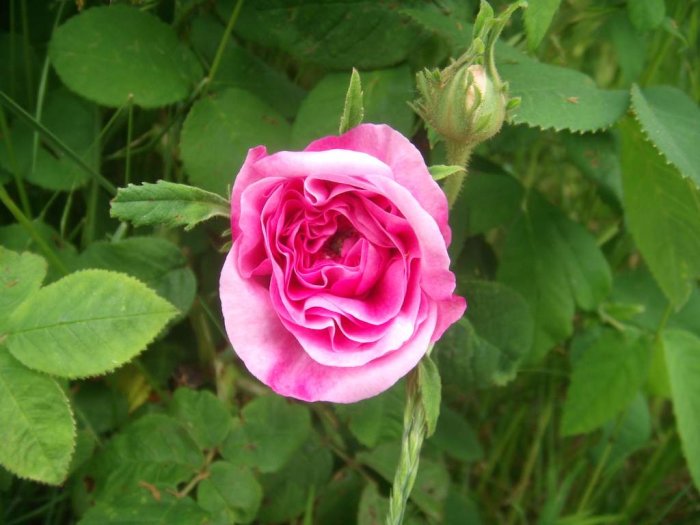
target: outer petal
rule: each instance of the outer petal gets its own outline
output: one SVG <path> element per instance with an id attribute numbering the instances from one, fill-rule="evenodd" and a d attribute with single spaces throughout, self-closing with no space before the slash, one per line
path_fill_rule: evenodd
<path id="1" fill-rule="evenodd" d="M 297 341 L 281 323 L 272 306 L 267 289 L 252 279 L 244 279 L 236 269 L 237 249 L 235 243 L 225 262 L 220 281 L 220 294 L 226 328 L 235 350 L 251 373 L 278 393 L 306 401 L 326 401 L 342 403 L 351 403 L 377 395 L 387 389 L 412 369 L 426 352 L 437 322 L 437 306 L 432 302 L 427 300 L 425 311 L 413 337 L 400 349 L 363 366 L 351 368 L 340 368 L 321 365 L 314 361 L 306 354 Z"/>
<path id="2" fill-rule="evenodd" d="M 448 222 L 448 205 L 444 193 L 432 178 L 420 153 L 410 141 L 394 129 L 386 125 L 362 124 L 342 135 L 323 138 L 311 143 L 304 151 L 322 151 L 332 149 L 343 149 L 364 152 L 386 163 L 391 169 L 397 182 L 408 190 L 426 211 L 434 218 L 447 245 L 451 242 L 451 234 Z"/>

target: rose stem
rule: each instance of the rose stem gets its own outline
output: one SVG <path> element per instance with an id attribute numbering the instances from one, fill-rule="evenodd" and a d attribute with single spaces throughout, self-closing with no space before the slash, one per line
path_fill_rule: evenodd
<path id="1" fill-rule="evenodd" d="M 449 208 L 452 208 L 458 197 L 467 173 L 467 166 L 472 151 L 471 147 L 461 144 L 448 141 L 446 142 L 447 160 L 450 165 L 459 166 L 464 168 L 464 170 L 450 175 L 446 180 L 443 189 L 447 197 Z"/>
<path id="2" fill-rule="evenodd" d="M 407 398 L 404 416 L 404 427 L 399 460 L 393 483 L 390 499 L 388 516 L 386 521 L 387 525 L 400 525 L 403 521 L 407 500 L 413 487 L 418 469 L 421 449 L 426 433 L 426 416 L 418 382 L 418 370 L 414 369 L 408 377 L 407 382 Z"/>

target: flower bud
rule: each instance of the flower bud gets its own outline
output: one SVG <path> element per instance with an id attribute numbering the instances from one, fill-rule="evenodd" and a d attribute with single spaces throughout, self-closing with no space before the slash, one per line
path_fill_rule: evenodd
<path id="1" fill-rule="evenodd" d="M 421 97 L 413 107 L 430 127 L 452 145 L 470 149 L 493 136 L 501 129 L 511 102 L 508 98 L 506 85 L 501 80 L 494 64 L 494 46 L 499 35 L 513 11 L 522 6 L 522 2 L 515 3 L 500 16 L 495 17 L 488 3 L 483 2 L 475 24 L 475 36 L 467 52 L 443 70 L 424 71 L 417 74 L 418 91 Z"/>
<path id="2" fill-rule="evenodd" d="M 498 79 L 494 81 L 479 63 L 464 66 L 445 80 L 423 83 L 428 88 L 422 91 L 423 98 L 421 112 L 424 118 L 433 129 L 447 140 L 457 143 L 473 146 L 490 138 L 500 130 L 506 115 L 507 98 L 502 85 Z"/>

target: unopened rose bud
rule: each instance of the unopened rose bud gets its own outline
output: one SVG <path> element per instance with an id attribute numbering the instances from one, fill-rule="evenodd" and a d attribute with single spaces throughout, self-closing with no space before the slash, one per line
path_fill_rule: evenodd
<path id="1" fill-rule="evenodd" d="M 501 80 L 494 64 L 494 45 L 507 20 L 515 9 L 522 6 L 522 2 L 511 5 L 502 15 L 495 17 L 488 3 L 482 1 L 482 7 L 475 24 L 475 38 L 466 53 L 443 70 L 423 71 L 416 76 L 420 98 L 413 107 L 433 130 L 454 147 L 471 149 L 478 144 L 494 136 L 502 127 L 509 105 L 507 87 Z"/>
<path id="2" fill-rule="evenodd" d="M 463 67 L 446 81 L 432 84 L 428 93 L 424 93 L 424 117 L 435 130 L 446 139 L 454 142 L 473 146 L 490 138 L 498 132 L 502 126 L 506 113 L 507 98 L 502 85 L 499 90 L 499 86 L 489 76 L 482 65 L 473 64 Z"/>

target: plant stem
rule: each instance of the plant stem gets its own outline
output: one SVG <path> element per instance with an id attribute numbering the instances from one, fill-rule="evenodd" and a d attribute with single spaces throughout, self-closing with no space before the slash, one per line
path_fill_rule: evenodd
<path id="1" fill-rule="evenodd" d="M 452 165 L 464 167 L 464 170 L 451 175 L 446 180 L 443 188 L 448 200 L 449 207 L 452 208 L 458 197 L 467 174 L 467 167 L 471 151 L 471 147 L 451 142 L 446 142 L 447 156 L 448 163 Z"/>
<path id="2" fill-rule="evenodd" d="M 20 173 L 11 138 L 9 127 L 5 115 L 4 110 L 0 105 L 0 134 L 5 142 L 10 166 L 14 178 L 17 191 L 19 195 L 21 204 L 25 215 L 31 220 L 32 216 L 32 212 L 22 177 Z"/>
<path id="3" fill-rule="evenodd" d="M 26 217 L 15 203 L 2 185 L 0 185 L 0 200 L 7 208 L 16 220 L 29 234 L 42 252 L 53 266 L 63 274 L 68 274 L 69 271 L 50 246 L 39 234 L 34 227 L 33 223 Z"/>
<path id="4" fill-rule="evenodd" d="M 202 93 L 206 93 L 207 89 L 213 82 L 221 62 L 225 50 L 242 7 L 244 0 L 238 0 L 232 12 L 218 47 L 213 61 L 206 79 L 206 83 L 203 87 Z"/>
<path id="5" fill-rule="evenodd" d="M 131 145 L 133 133 L 133 110 L 134 106 L 133 99 L 130 95 L 128 102 L 127 136 L 126 148 L 125 167 L 125 186 L 128 186 L 130 182 L 131 168 L 131 158 L 132 156 Z"/>
<path id="6" fill-rule="evenodd" d="M 418 470 L 421 449 L 426 433 L 426 416 L 421 397 L 418 380 L 418 370 L 414 369 L 408 377 L 407 382 L 407 397 L 404 415 L 404 429 L 399 460 L 393 483 L 389 505 L 389 511 L 386 522 L 387 525 L 398 525 L 402 523 L 406 508 L 406 504 L 414 484 Z"/>

